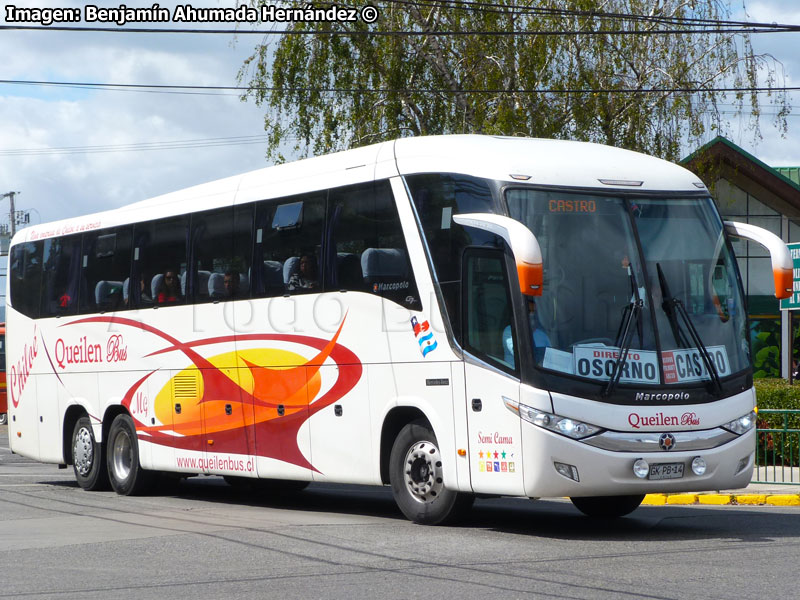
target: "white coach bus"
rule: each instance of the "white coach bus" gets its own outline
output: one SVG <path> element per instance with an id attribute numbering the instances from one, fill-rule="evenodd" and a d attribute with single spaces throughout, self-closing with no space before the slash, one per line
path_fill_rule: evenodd
<path id="1" fill-rule="evenodd" d="M 706 188 L 694 174 L 667 162 L 620 149 L 578 142 L 473 136 L 404 139 L 246 173 L 102 213 L 26 228 L 11 241 L 7 299 L 9 434 L 12 451 L 45 462 L 72 465 L 79 485 L 89 491 L 111 487 L 121 494 L 142 493 L 161 473 L 222 475 L 233 484 L 260 479 L 271 488 L 301 488 L 311 481 L 390 485 L 402 513 L 415 522 L 433 524 L 452 519 L 470 505 L 474 494 L 570 498 L 581 511 L 592 516 L 619 517 L 637 508 L 646 493 L 734 488 L 748 484 L 754 463 L 755 401 L 743 290 L 729 235 L 748 238 L 770 249 L 778 297 L 791 294 L 791 259 L 781 239 L 756 227 L 722 221 Z"/>

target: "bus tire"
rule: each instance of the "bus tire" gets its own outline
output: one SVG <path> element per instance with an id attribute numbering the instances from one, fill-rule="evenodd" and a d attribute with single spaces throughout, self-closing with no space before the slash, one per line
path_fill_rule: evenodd
<path id="1" fill-rule="evenodd" d="M 149 489 L 158 473 L 145 470 L 141 467 L 139 458 L 138 441 L 133 421 L 129 415 L 121 414 L 116 416 L 111 425 L 107 441 L 107 460 L 109 476 L 112 488 L 120 495 L 140 495 Z"/>
<path id="2" fill-rule="evenodd" d="M 0 413 L 0 425 L 6 425 L 8 422 L 8 417 L 7 413 Z"/>
<path id="3" fill-rule="evenodd" d="M 576 497 L 570 498 L 575 507 L 587 516 L 597 518 L 618 518 L 626 515 L 632 512 L 639 507 L 645 496 L 641 495 L 609 496 L 595 497 Z"/>
<path id="4" fill-rule="evenodd" d="M 76 480 L 81 488 L 88 491 L 96 491 L 107 490 L 109 486 L 108 474 L 102 444 L 98 443 L 95 439 L 91 422 L 88 416 L 83 416 L 76 422 L 72 432 L 71 445 L 71 460 Z"/>
<path id="5" fill-rule="evenodd" d="M 459 493 L 444 487 L 443 480 L 444 462 L 439 450 L 436 437 L 426 421 L 418 420 L 406 425 L 400 432 L 394 442 L 390 457 L 390 481 L 395 501 L 405 516 L 412 521 L 419 524 L 432 525 L 449 523 L 458 519 L 469 509 L 474 499 L 472 495 Z"/>

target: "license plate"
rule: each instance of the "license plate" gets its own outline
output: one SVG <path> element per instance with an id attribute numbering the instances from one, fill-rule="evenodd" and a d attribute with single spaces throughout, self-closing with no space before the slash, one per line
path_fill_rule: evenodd
<path id="1" fill-rule="evenodd" d="M 648 479 L 653 480 L 673 479 L 682 478 L 684 473 L 684 463 L 663 463 L 661 464 L 655 464 L 651 465 Z"/>

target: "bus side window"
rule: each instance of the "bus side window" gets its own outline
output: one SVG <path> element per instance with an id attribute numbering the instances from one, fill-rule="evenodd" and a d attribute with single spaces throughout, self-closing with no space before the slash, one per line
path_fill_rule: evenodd
<path id="1" fill-rule="evenodd" d="M 39 311 L 42 275 L 43 252 L 44 241 L 18 244 L 12 248 L 9 262 L 10 282 L 10 304 L 14 309 L 30 318 L 39 318 Z"/>
<path id="2" fill-rule="evenodd" d="M 388 180 L 331 190 L 328 215 L 330 237 L 329 246 L 335 251 L 328 263 L 326 273 L 326 289 L 333 291 L 361 291 L 384 297 L 409 309 L 421 310 L 421 304 L 396 206 Z"/>
<path id="3" fill-rule="evenodd" d="M 327 192 L 316 192 L 302 195 L 259 202 L 256 208 L 255 229 L 255 251 L 251 273 L 252 297 L 273 297 L 288 294 L 314 293 L 322 291 L 322 248 Z"/>
<path id="4" fill-rule="evenodd" d="M 465 348 L 472 352 L 477 356 L 507 371 L 514 371 L 518 362 L 517 358 L 518 354 L 511 310 L 512 303 L 508 277 L 505 266 L 505 258 L 502 251 L 497 251 L 478 249 L 467 249 L 464 254 L 463 299 L 464 313 L 464 325 L 463 329 Z"/>
<path id="5" fill-rule="evenodd" d="M 197 214 L 192 217 L 192 251 L 189 263 L 192 267 L 182 280 L 182 290 L 184 294 L 191 294 L 195 302 L 214 302 L 222 300 L 234 300 L 249 297 L 250 277 L 252 214 L 252 204 L 235 208 L 231 207 Z"/>
<path id="6" fill-rule="evenodd" d="M 44 240 L 44 251 L 41 294 L 40 317 L 47 317 L 76 314 L 79 294 L 87 293 L 85 285 L 81 285 L 80 269 L 81 255 L 81 235 L 63 237 Z"/>
<path id="7" fill-rule="evenodd" d="M 466 175 L 442 174 L 407 175 L 406 179 L 431 257 L 441 291 L 445 301 L 448 318 L 456 339 L 461 340 L 460 287 L 462 253 L 465 247 L 472 245 L 497 245 L 499 238 L 493 234 L 472 228 L 465 228 L 451 220 L 453 215 L 475 212 L 482 213 L 501 213 L 486 180 Z"/>
<path id="8" fill-rule="evenodd" d="M 134 252 L 133 285 L 129 285 L 129 296 L 132 306 L 140 307 L 177 305 L 185 303 L 185 292 L 189 222 L 189 216 L 182 216 L 137 224 L 134 228 Z"/>
<path id="9" fill-rule="evenodd" d="M 83 234 L 82 285 L 86 285 L 87 293 L 81 294 L 79 312 L 84 313 L 114 311 L 122 310 L 128 307 L 129 291 L 129 282 L 131 266 L 132 226 L 128 226 L 115 229 Z"/>

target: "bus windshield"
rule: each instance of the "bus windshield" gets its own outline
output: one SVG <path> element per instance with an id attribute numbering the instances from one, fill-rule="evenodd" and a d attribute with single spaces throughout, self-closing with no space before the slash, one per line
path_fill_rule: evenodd
<path id="1" fill-rule="evenodd" d="M 749 360 L 744 303 L 733 260 L 723 234 L 723 225 L 709 197 L 645 197 L 596 195 L 550 190 L 516 188 L 505 191 L 510 216 L 528 226 L 540 242 L 545 267 L 543 295 L 536 300 L 531 319 L 535 362 L 541 368 L 595 381 L 625 385 L 687 385 L 723 379 L 747 369 Z"/>

